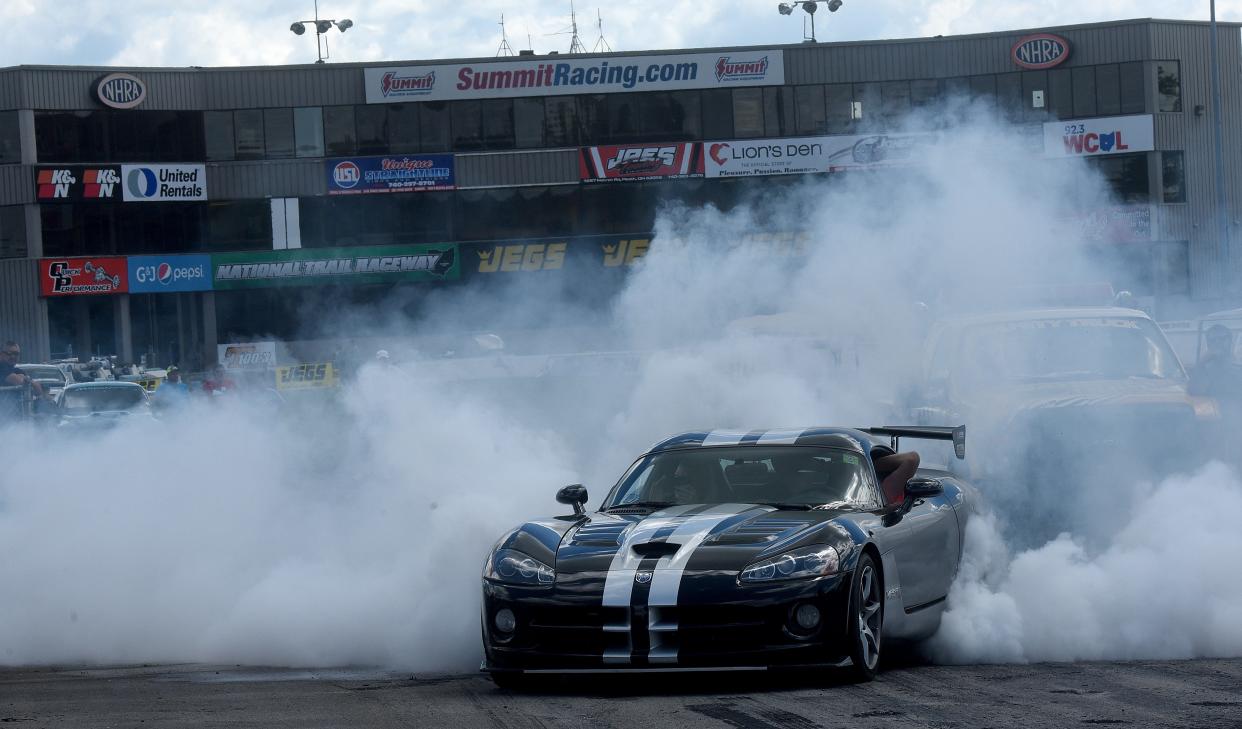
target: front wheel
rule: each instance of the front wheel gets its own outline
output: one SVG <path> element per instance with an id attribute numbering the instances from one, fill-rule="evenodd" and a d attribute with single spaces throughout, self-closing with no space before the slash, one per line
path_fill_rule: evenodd
<path id="1" fill-rule="evenodd" d="M 878 671 L 882 641 L 883 613 L 882 595 L 883 591 L 880 575 L 872 558 L 864 553 L 860 558 L 854 573 L 850 604 L 848 636 L 852 663 L 851 675 L 858 681 L 869 681 L 874 679 Z"/>

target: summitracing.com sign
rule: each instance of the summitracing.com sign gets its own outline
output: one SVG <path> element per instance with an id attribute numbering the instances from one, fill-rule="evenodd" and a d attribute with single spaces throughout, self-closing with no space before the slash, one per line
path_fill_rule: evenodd
<path id="1" fill-rule="evenodd" d="M 547 57 L 522 61 L 369 68 L 364 71 L 367 103 L 395 103 L 418 101 L 651 91 L 777 85 L 784 83 L 783 54 L 778 50 L 566 59 Z"/>
<path id="2" fill-rule="evenodd" d="M 378 283 L 405 281 L 433 282 L 458 279 L 460 274 L 459 256 L 456 243 L 413 246 L 383 246 L 329 249 L 306 249 L 220 254 L 212 254 L 212 277 L 214 290 L 223 290 L 293 285 L 324 285 Z"/>

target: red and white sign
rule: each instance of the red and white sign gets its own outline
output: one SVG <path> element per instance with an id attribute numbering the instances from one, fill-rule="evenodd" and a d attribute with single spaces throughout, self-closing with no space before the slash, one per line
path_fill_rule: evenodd
<path id="1" fill-rule="evenodd" d="M 701 144 L 696 142 L 637 145 L 609 145 L 580 148 L 580 179 L 589 182 L 640 180 L 701 177 L 705 174 Z"/>
<path id="2" fill-rule="evenodd" d="M 1043 125 L 1044 135 L 1044 156 L 1049 158 L 1082 157 L 1154 151 L 1154 131 L 1152 114 L 1127 116 L 1048 122 Z"/>
<path id="3" fill-rule="evenodd" d="M 48 258 L 39 260 L 40 291 L 42 296 L 113 294 L 128 292 L 128 265 L 125 257 L 96 257 L 92 258 Z"/>
<path id="4" fill-rule="evenodd" d="M 1068 60 L 1071 48 L 1067 39 L 1052 34 L 1042 33 L 1022 37 L 1014 45 L 1011 50 L 1011 58 L 1016 65 L 1023 68 L 1036 70 L 1051 68 L 1061 64 Z"/>
<path id="5" fill-rule="evenodd" d="M 559 95 L 587 93 L 613 93 L 776 85 L 784 84 L 783 52 L 779 50 L 748 50 L 740 51 L 671 55 L 617 56 L 589 58 L 540 57 L 528 60 L 416 66 L 365 68 L 364 73 L 367 103 L 398 103 L 420 101 Z"/>

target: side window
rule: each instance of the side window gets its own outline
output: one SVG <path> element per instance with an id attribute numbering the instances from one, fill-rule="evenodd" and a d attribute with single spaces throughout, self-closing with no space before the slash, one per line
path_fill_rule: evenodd
<path id="1" fill-rule="evenodd" d="M 1180 63 L 1176 61 L 1161 61 L 1156 64 L 1157 76 L 1157 86 L 1158 112 L 1182 112 L 1180 73 Z"/>
<path id="2" fill-rule="evenodd" d="M 880 495 L 879 486 L 875 478 L 874 469 L 870 464 L 870 456 L 864 458 L 859 470 L 863 477 L 856 494 L 850 499 L 866 510 L 881 509 L 884 503 Z"/>
<path id="3" fill-rule="evenodd" d="M 1161 155 L 1162 163 L 1162 195 L 1164 203 L 1183 203 L 1187 202 L 1186 193 L 1184 163 L 1184 151 L 1162 151 Z"/>

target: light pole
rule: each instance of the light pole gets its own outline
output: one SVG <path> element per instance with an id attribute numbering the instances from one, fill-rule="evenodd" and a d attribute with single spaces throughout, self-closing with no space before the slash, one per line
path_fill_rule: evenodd
<path id="1" fill-rule="evenodd" d="M 1215 8 L 1215 0 L 1210 1 L 1210 42 L 1212 94 L 1213 100 L 1215 176 L 1217 199 L 1218 244 L 1221 250 L 1225 278 L 1223 290 L 1227 294 L 1232 293 L 1234 286 L 1233 278 L 1235 273 L 1233 269 L 1229 231 L 1227 199 L 1225 184 L 1223 154 L 1223 129 L 1221 92 L 1219 70 L 1217 28 Z"/>
<path id="2" fill-rule="evenodd" d="M 804 42 L 817 42 L 815 34 L 815 15 L 818 3 L 825 3 L 829 12 L 836 12 L 843 4 L 842 0 L 795 0 L 791 2 L 781 2 L 778 6 L 778 12 L 783 15 L 791 15 L 796 7 L 801 6 L 810 18 L 810 36 L 806 36 L 804 20 Z"/>
<path id="3" fill-rule="evenodd" d="M 318 4 L 315 0 L 315 18 L 311 20 L 303 20 L 294 22 L 289 29 L 296 35 L 303 35 L 306 30 L 306 24 L 312 24 L 316 31 L 317 51 L 317 63 L 322 64 L 329 55 L 327 38 L 323 36 L 335 25 L 341 33 L 353 26 L 353 21 L 347 18 L 339 21 L 332 19 L 320 19 L 318 13 Z"/>

